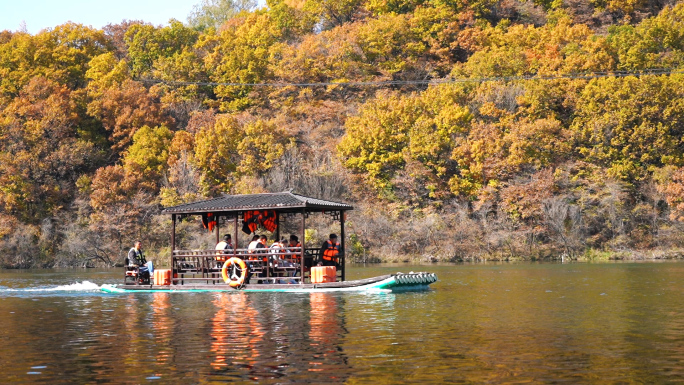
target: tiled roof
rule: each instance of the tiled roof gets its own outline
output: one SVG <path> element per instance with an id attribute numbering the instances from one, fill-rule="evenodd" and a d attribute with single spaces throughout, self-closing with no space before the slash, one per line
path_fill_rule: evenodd
<path id="1" fill-rule="evenodd" d="M 269 209 L 282 210 L 302 208 L 312 209 L 316 211 L 349 210 L 353 210 L 353 206 L 346 204 L 307 197 L 289 192 L 283 192 L 279 193 L 272 193 L 241 195 L 228 195 L 208 200 L 189 203 L 166 208 L 162 213 L 169 214 L 182 214 L 229 211 L 237 211 L 261 209 Z"/>

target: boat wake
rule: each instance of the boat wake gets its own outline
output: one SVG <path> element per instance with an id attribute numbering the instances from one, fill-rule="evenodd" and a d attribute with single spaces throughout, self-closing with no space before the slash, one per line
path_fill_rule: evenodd
<path id="1" fill-rule="evenodd" d="M 0 286 L 0 296 L 4 294 L 7 295 L 15 295 L 25 293 L 52 293 L 56 294 L 61 293 L 72 293 L 95 292 L 100 292 L 103 286 L 109 286 L 107 285 L 103 285 L 101 286 L 95 283 L 88 281 L 83 281 L 66 285 L 52 286 L 24 287 L 26 288 L 11 288 Z"/>

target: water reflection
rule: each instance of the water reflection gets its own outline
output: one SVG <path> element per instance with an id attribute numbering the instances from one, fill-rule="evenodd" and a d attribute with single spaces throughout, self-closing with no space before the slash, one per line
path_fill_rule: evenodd
<path id="1" fill-rule="evenodd" d="M 156 360 L 158 364 L 167 364 L 172 358 L 173 333 L 175 321 L 170 314 L 171 305 L 169 293 L 152 293 L 153 300 L 152 303 L 153 318 L 152 325 L 155 335 L 154 342 L 154 348 L 156 352 Z"/>
<path id="2" fill-rule="evenodd" d="M 15 291 L 4 293 L 0 287 L 0 383 L 100 383 L 137 384 L 157 380 L 161 383 L 330 383 L 337 382 L 387 384 L 414 382 L 424 384 L 456 382 L 476 383 L 611 382 L 668 383 L 684 379 L 684 268 L 684 263 L 662 264 L 584 265 L 513 265 L 433 267 L 441 279 L 430 292 L 396 294 L 322 293 L 303 294 L 283 293 L 170 293 L 107 295 L 95 293 L 64 293 L 16 290 L 30 284 L 31 278 L 16 279 L 17 273 L 0 272 L 0 285 Z M 55 272 L 42 281 L 41 274 L 26 273 L 42 288 L 59 283 Z M 355 270 L 370 275 L 388 274 L 396 269 Z"/>
<path id="3" fill-rule="evenodd" d="M 311 293 L 309 300 L 310 306 L 309 337 L 313 352 L 312 359 L 309 364 L 308 372 L 324 372 L 332 382 L 341 380 L 348 366 L 348 362 L 341 345 L 342 339 L 346 332 L 344 325 L 344 318 L 341 314 L 339 302 L 343 300 L 330 293 Z"/>
<path id="4" fill-rule="evenodd" d="M 250 379 L 259 379 L 259 370 L 258 366 L 261 361 L 263 343 L 265 332 L 257 310 L 253 307 L 251 299 L 244 293 L 229 294 L 225 293 L 218 293 L 212 302 L 216 309 L 216 313 L 212 319 L 211 348 L 213 355 L 212 365 L 214 375 L 231 373 L 237 368 L 247 372 Z"/>
<path id="5" fill-rule="evenodd" d="M 310 372 L 319 372 L 316 376 L 320 381 L 331 382 L 343 381 L 349 369 L 342 347 L 345 331 L 343 323 L 344 318 L 340 314 L 340 299 L 328 294 L 315 294 L 306 301 L 306 296 L 285 294 L 273 295 L 254 295 L 238 293 L 234 294 L 216 294 L 212 302 L 215 312 L 211 320 L 210 347 L 210 376 L 225 379 L 247 379 L 255 381 L 311 378 Z"/>

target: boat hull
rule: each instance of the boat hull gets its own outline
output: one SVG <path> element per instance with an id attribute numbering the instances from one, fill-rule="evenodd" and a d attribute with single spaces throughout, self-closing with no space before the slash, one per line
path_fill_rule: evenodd
<path id="1" fill-rule="evenodd" d="M 226 284 L 188 285 L 168 285 L 164 286 L 154 285 L 103 285 L 102 290 L 109 293 L 139 293 L 162 292 L 297 292 L 301 293 L 320 292 L 371 291 L 380 292 L 420 291 L 429 289 L 429 285 L 436 282 L 437 278 L 434 274 L 426 273 L 409 273 L 388 275 L 359 280 L 350 281 L 312 284 L 250 284 L 237 289 Z"/>

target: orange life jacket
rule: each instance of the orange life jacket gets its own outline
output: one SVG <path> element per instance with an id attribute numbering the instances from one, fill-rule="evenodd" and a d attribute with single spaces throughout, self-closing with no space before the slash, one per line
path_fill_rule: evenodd
<path id="1" fill-rule="evenodd" d="M 258 224 L 256 221 L 255 213 L 258 213 L 258 211 L 247 211 L 243 212 L 243 229 L 242 227 L 243 232 L 248 233 L 246 234 L 251 234 L 256 232 Z"/>
<path id="2" fill-rule="evenodd" d="M 337 262 L 338 257 L 340 248 L 340 245 L 338 241 L 334 244 L 329 240 L 327 241 L 326 242 L 326 250 L 325 250 L 323 255 L 323 259 L 329 261 L 333 261 Z"/>
<path id="3" fill-rule="evenodd" d="M 290 252 L 289 256 L 290 256 L 292 260 L 296 260 L 297 261 L 300 259 L 301 255 L 301 249 L 297 250 L 294 250 L 288 249 L 289 253 Z M 301 243 L 298 242 L 295 246 L 288 246 L 288 248 L 301 248 Z"/>
<path id="4" fill-rule="evenodd" d="M 257 249 L 256 253 L 264 254 L 264 253 L 268 254 L 262 257 L 262 261 L 266 263 L 268 263 L 269 257 L 268 252 L 269 254 L 270 250 L 266 244 L 262 243 L 260 239 L 259 243 L 264 247 L 257 248 L 256 251 Z"/>
<path id="5" fill-rule="evenodd" d="M 262 217 L 260 218 L 262 226 L 268 231 L 270 232 L 274 232 L 276 230 L 277 226 L 276 221 L 275 223 L 276 215 L 274 210 L 263 210 L 262 213 Z"/>
<path id="6" fill-rule="evenodd" d="M 205 229 L 206 227 L 210 232 L 213 231 L 213 230 L 217 223 L 216 218 L 213 213 L 205 213 L 207 214 L 202 214 L 202 223 Z"/>
<path id="7" fill-rule="evenodd" d="M 274 232 L 277 227 L 275 220 L 276 215 L 274 210 L 252 210 L 243 212 L 243 232 L 250 234 L 256 232 L 258 225 L 263 226 L 267 231 Z"/>

